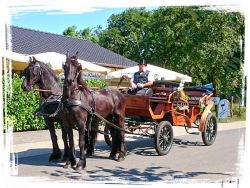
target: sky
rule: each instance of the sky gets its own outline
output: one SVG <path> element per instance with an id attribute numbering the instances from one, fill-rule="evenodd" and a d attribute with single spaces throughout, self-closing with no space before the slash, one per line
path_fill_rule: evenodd
<path id="1" fill-rule="evenodd" d="M 106 9 L 98 10 L 93 12 L 89 12 L 78 14 L 47 14 L 47 12 L 33 12 L 17 16 L 13 16 L 11 19 L 11 24 L 17 26 L 33 29 L 41 31 L 45 31 L 53 33 L 62 34 L 63 31 L 68 27 L 73 25 L 77 26 L 77 30 L 83 29 L 87 27 L 94 28 L 99 25 L 100 25 L 103 29 L 107 27 L 107 21 L 109 17 L 113 14 L 117 14 L 122 12 L 123 11 L 127 9 L 125 8 L 104 8 Z"/>
<path id="2" fill-rule="evenodd" d="M 144 6 L 148 8 L 155 8 L 160 5 L 164 5 L 163 0 L 159 1 L 157 0 L 153 3 L 150 1 L 145 0 L 145 1 L 140 0 L 136 1 L 126 0 L 121 0 L 117 1 L 111 0 L 107 0 L 103 1 L 99 0 L 53 0 L 37 0 L 33 1 L 27 0 L 10 0 L 9 7 L 10 15 L 11 15 L 10 19 L 11 25 L 43 31 L 60 34 L 68 27 L 73 25 L 77 26 L 77 29 L 83 29 L 87 27 L 93 28 L 99 25 L 102 26 L 103 29 L 107 27 L 107 21 L 109 17 L 113 14 L 117 14 L 122 12 L 130 7 L 140 7 Z"/>
<path id="3" fill-rule="evenodd" d="M 118 14 L 131 7 L 145 7 L 148 9 L 153 9 L 162 6 L 187 5 L 193 5 L 192 0 L 179 1 L 171 0 L 166 1 L 162 0 L 92 0 L 8 0 L 8 8 L 10 15 L 10 21 L 11 25 L 42 31 L 53 33 L 61 34 L 66 28 L 73 25 L 77 26 L 77 30 L 83 29 L 87 27 L 93 28 L 99 25 L 104 29 L 107 27 L 107 21 L 109 17 L 113 14 Z M 201 0 L 203 1 L 196 0 L 195 2 L 200 2 L 200 5 L 207 5 L 212 1 Z M 227 5 L 233 5 L 238 1 L 234 0 L 227 0 Z M 213 5 L 223 5 L 223 0 L 220 0 L 220 2 L 214 1 Z"/>

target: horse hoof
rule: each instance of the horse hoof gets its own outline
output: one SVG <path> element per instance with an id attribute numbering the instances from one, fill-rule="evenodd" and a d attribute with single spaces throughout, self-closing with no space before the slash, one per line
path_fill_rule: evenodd
<path id="1" fill-rule="evenodd" d="M 62 161 L 62 162 L 66 162 L 67 161 L 69 157 L 66 155 L 64 155 Z"/>
<path id="2" fill-rule="evenodd" d="M 111 153 L 109 156 L 109 159 L 115 160 L 116 159 L 116 155 Z"/>
<path id="3" fill-rule="evenodd" d="M 60 159 L 61 157 L 61 153 L 52 153 L 49 158 L 49 162 L 52 161 L 56 161 Z"/>
<path id="4" fill-rule="evenodd" d="M 84 159 L 80 160 L 79 160 L 76 166 L 77 167 L 72 168 L 77 171 L 79 170 L 83 170 L 86 166 L 86 160 Z"/>
<path id="5" fill-rule="evenodd" d="M 68 169 L 70 166 L 70 162 L 68 160 L 63 167 L 63 168 Z"/>
<path id="6" fill-rule="evenodd" d="M 72 168 L 76 171 L 79 171 L 84 169 L 82 166 L 78 165 Z"/>
<path id="7" fill-rule="evenodd" d="M 76 165 L 76 161 L 71 161 L 71 166 L 73 169 Z"/>
<path id="8" fill-rule="evenodd" d="M 94 153 L 95 152 L 91 150 L 87 150 L 86 155 L 88 156 L 92 156 Z"/>
<path id="9" fill-rule="evenodd" d="M 123 156 L 118 156 L 117 161 L 120 162 L 125 160 L 125 157 Z"/>

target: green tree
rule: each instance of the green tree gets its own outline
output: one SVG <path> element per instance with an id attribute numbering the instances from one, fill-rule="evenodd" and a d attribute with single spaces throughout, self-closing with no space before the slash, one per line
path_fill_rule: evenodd
<path id="1" fill-rule="evenodd" d="M 63 35 L 72 37 L 77 38 L 79 38 L 79 32 L 77 31 L 77 27 L 75 26 L 70 26 L 63 31 Z"/>
<path id="2" fill-rule="evenodd" d="M 111 16 L 108 21 L 108 27 L 98 35 L 100 39 L 99 44 L 106 48 L 114 51 L 131 59 L 136 60 L 143 58 L 154 64 L 180 72 L 192 76 L 194 86 L 211 82 L 215 84 L 217 92 L 229 95 L 232 93 L 237 92 L 241 78 L 240 65 L 241 60 L 239 54 L 239 42 L 241 37 L 244 36 L 244 17 L 239 13 L 231 12 L 215 11 L 205 10 L 199 7 L 174 7 L 168 8 L 163 7 L 150 11 L 146 11 L 145 8 L 134 9 L 129 9 L 119 14 Z M 227 83 L 234 83 L 234 86 L 230 85 Z"/>
<path id="3" fill-rule="evenodd" d="M 126 10 L 120 14 L 112 14 L 108 20 L 108 27 L 99 34 L 99 43 L 100 45 L 113 51 L 136 61 L 143 58 L 145 51 L 146 45 L 145 41 L 146 41 L 147 31 L 146 27 L 147 27 L 150 21 L 151 12 L 145 10 L 145 8 L 131 8 Z"/>
<path id="4" fill-rule="evenodd" d="M 82 38 L 98 42 L 102 46 L 135 61 L 143 58 L 147 61 L 154 64 L 189 75 L 193 78 L 192 85 L 199 85 L 211 82 L 215 84 L 218 94 L 222 93 L 226 95 L 239 94 L 241 86 L 241 81 L 242 75 L 240 67 L 243 57 L 240 46 L 240 39 L 244 39 L 244 16 L 237 12 L 213 11 L 193 6 L 195 7 L 162 7 L 149 11 L 144 8 L 130 8 L 119 14 L 112 14 L 108 20 L 108 27 L 103 30 L 98 26 L 93 32 L 89 27 L 79 32 L 75 26 L 69 27 L 65 34 L 78 38 Z"/>
<path id="5" fill-rule="evenodd" d="M 67 28 L 63 31 L 63 35 L 72 37 L 76 38 L 83 39 L 91 41 L 95 43 L 98 43 L 99 40 L 97 34 L 100 32 L 101 28 L 100 26 L 97 26 L 96 30 L 95 28 L 94 30 L 89 27 L 85 28 L 86 29 L 80 30 L 78 31 L 76 26 L 71 26 Z"/>

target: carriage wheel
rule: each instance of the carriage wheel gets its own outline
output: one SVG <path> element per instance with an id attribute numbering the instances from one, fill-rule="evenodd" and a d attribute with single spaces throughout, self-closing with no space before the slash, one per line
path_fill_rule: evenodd
<path id="1" fill-rule="evenodd" d="M 213 144 L 216 138 L 217 134 L 217 121 L 216 117 L 212 114 L 208 114 L 207 119 L 206 117 L 205 128 L 204 132 L 202 132 L 202 137 L 203 143 L 207 146 L 209 146 Z"/>
<path id="2" fill-rule="evenodd" d="M 157 125 L 155 133 L 155 146 L 156 152 L 160 155 L 167 155 L 170 150 L 172 146 L 173 142 L 173 131 L 171 123 L 167 121 L 163 121 L 158 125 Z"/>
<path id="3" fill-rule="evenodd" d="M 111 147 L 112 143 L 112 138 L 110 132 L 109 126 L 107 125 L 105 125 L 104 130 L 104 139 L 107 145 Z"/>

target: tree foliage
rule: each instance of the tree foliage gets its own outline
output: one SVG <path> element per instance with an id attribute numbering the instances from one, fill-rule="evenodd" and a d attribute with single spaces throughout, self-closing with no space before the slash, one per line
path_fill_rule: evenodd
<path id="1" fill-rule="evenodd" d="M 146 42 L 146 31 L 150 21 L 151 12 L 147 12 L 144 8 L 132 8 L 125 11 L 120 14 L 110 16 L 108 20 L 108 27 L 99 34 L 99 43 L 106 48 L 110 49 L 122 55 L 134 60 L 138 60 L 142 58 L 146 49 L 145 50 Z"/>
<path id="2" fill-rule="evenodd" d="M 95 43 L 99 42 L 98 41 L 98 37 L 97 35 L 100 30 L 101 30 L 100 26 L 97 26 L 96 30 L 95 28 L 94 30 L 89 27 L 85 28 L 86 29 L 80 30 L 78 31 L 76 26 L 71 26 L 67 28 L 63 31 L 63 35 L 64 35 L 76 38 L 82 39 L 89 40 Z"/>
<path id="3" fill-rule="evenodd" d="M 205 84 L 211 82 L 215 84 L 217 93 L 228 95 L 239 93 L 241 86 L 241 79 L 242 75 L 240 67 L 242 60 L 240 41 L 242 38 L 244 44 L 244 16 L 237 12 L 214 11 L 202 9 L 201 7 L 161 7 L 148 11 L 144 8 L 130 8 L 119 14 L 112 14 L 108 20 L 108 27 L 103 30 L 99 30 L 97 37 L 100 45 L 133 60 L 137 61 L 143 58 L 150 63 L 189 75 L 193 78 L 193 85 Z"/>

